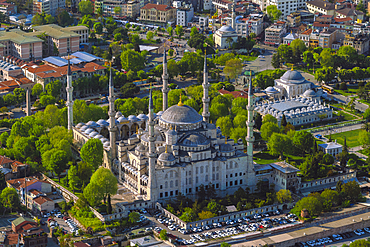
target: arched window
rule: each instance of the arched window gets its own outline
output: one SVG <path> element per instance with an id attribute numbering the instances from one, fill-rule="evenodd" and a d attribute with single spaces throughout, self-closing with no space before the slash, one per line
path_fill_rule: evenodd
<path id="1" fill-rule="evenodd" d="M 165 188 L 168 188 L 168 182 L 166 180 L 165 184 Z"/>
<path id="2" fill-rule="evenodd" d="M 203 173 L 204 171 L 204 167 L 202 165 L 200 168 L 200 173 Z"/>
<path id="3" fill-rule="evenodd" d="M 170 181 L 170 188 L 173 188 L 173 181 Z"/>
<path id="4" fill-rule="evenodd" d="M 178 180 L 175 180 L 175 185 L 177 188 L 178 184 Z"/>

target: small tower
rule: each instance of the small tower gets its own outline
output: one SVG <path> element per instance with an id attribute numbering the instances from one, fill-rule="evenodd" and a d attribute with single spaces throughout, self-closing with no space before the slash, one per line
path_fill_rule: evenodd
<path id="1" fill-rule="evenodd" d="M 30 116 L 32 114 L 31 109 L 31 101 L 30 96 L 30 92 L 27 88 L 26 95 L 26 116 Z"/>
<path id="2" fill-rule="evenodd" d="M 111 159 L 113 160 L 117 157 L 116 152 L 117 154 L 116 139 L 116 130 L 115 115 L 114 98 L 115 100 L 114 93 L 114 89 L 112 79 L 112 69 L 110 66 L 109 90 L 109 95 L 108 99 L 109 103 L 109 109 L 108 113 L 109 117 L 109 131 L 110 145 L 110 149 Z"/>
<path id="3" fill-rule="evenodd" d="M 66 105 L 67 105 L 68 123 L 68 130 L 72 130 L 73 124 L 73 96 L 72 77 L 72 73 L 71 71 L 70 60 L 68 56 L 68 60 L 67 79 L 67 85 L 66 89 L 67 93 L 67 100 Z"/>
<path id="4" fill-rule="evenodd" d="M 252 72 L 253 71 L 249 70 L 250 74 L 249 86 L 248 93 L 248 103 L 247 107 L 248 115 L 248 119 L 246 123 L 247 127 L 247 135 L 246 139 L 247 143 L 247 154 L 250 160 L 251 164 L 253 163 L 253 144 L 254 140 L 253 129 L 254 124 L 253 115 L 254 106 L 252 88 Z"/>
<path id="5" fill-rule="evenodd" d="M 162 74 L 163 86 L 162 90 L 163 96 L 163 109 L 161 110 L 165 111 L 168 107 L 168 91 L 169 93 L 168 84 L 168 80 L 169 76 L 168 75 L 167 65 L 166 50 L 164 46 L 163 61 L 163 76 Z"/>
<path id="6" fill-rule="evenodd" d="M 231 27 L 235 30 L 236 27 L 235 22 L 236 17 L 235 8 L 235 0 L 233 0 L 232 7 L 232 20 Z"/>
<path id="7" fill-rule="evenodd" d="M 148 155 L 149 171 L 148 173 L 149 177 L 148 186 L 148 190 L 147 194 L 148 196 L 148 200 L 150 200 L 154 203 L 157 199 L 157 195 L 156 197 L 157 192 L 156 190 L 157 188 L 155 174 L 156 153 L 155 150 L 155 141 L 154 124 L 155 126 L 154 119 L 154 111 L 153 106 L 152 91 L 150 87 L 149 102 L 149 134 L 149 148 Z"/>
<path id="8" fill-rule="evenodd" d="M 202 87 L 203 85 L 203 99 L 202 97 L 203 105 L 203 113 L 202 111 L 203 121 L 209 123 L 210 112 L 209 111 L 209 104 L 210 100 L 208 90 L 209 92 L 209 86 L 208 77 L 207 60 L 207 56 L 205 51 L 204 66 L 204 77 Z"/>

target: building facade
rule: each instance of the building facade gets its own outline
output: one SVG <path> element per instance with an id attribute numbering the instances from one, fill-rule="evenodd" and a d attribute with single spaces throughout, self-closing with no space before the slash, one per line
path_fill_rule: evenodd
<path id="1" fill-rule="evenodd" d="M 44 14 L 49 14 L 55 17 L 57 14 L 58 9 L 65 9 L 65 0 L 33 0 L 33 14 L 40 13 L 38 14 L 46 13 Z"/>
<path id="2" fill-rule="evenodd" d="M 179 7 L 176 7 L 176 16 L 177 14 L 176 21 L 176 25 L 181 25 L 179 26 L 187 27 L 190 22 L 192 21 L 194 14 L 194 9 L 192 5 L 193 4 L 183 4 L 181 5 L 176 5 Z M 180 1 L 176 1 L 181 3 L 183 3 Z"/>
<path id="3" fill-rule="evenodd" d="M 286 33 L 286 23 L 282 21 L 278 21 L 266 29 L 265 30 L 265 44 L 272 45 L 277 45 L 281 43 L 283 35 Z"/>
<path id="4" fill-rule="evenodd" d="M 153 4 L 149 3 L 151 4 L 146 4 L 145 6 L 140 9 L 140 20 L 145 22 L 152 23 L 159 23 L 167 25 L 167 23 L 174 23 L 176 20 L 176 8 L 167 5 Z"/>

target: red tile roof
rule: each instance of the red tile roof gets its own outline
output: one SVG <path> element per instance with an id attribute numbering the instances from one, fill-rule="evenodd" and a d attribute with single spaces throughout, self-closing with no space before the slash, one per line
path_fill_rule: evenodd
<path id="1" fill-rule="evenodd" d="M 15 245 L 14 246 L 18 244 L 18 234 L 14 233 L 7 233 L 5 243 L 6 246 L 11 246 Z"/>
<path id="2" fill-rule="evenodd" d="M 308 29 L 303 32 L 301 33 L 304 35 L 310 35 L 312 33 L 312 29 Z"/>
<path id="3" fill-rule="evenodd" d="M 9 158 L 5 156 L 0 156 L 0 166 L 6 164 L 14 162 L 12 161 L 14 160 L 12 160 Z"/>
<path id="4" fill-rule="evenodd" d="M 352 18 L 348 17 L 344 17 L 346 18 L 334 18 L 334 21 L 337 22 L 343 22 L 352 21 Z"/>
<path id="5" fill-rule="evenodd" d="M 49 197 L 45 196 L 39 196 L 41 197 L 34 198 L 33 201 L 38 204 L 41 205 L 49 201 L 52 201 Z"/>
<path id="6" fill-rule="evenodd" d="M 167 5 L 153 4 L 149 3 L 147 4 L 143 7 L 140 9 L 153 9 L 153 8 L 159 11 L 167 11 L 172 9 L 176 9 L 175 8 Z"/>
<path id="7" fill-rule="evenodd" d="M 222 89 L 218 91 L 220 92 L 219 93 L 222 95 L 227 94 L 231 94 L 234 98 L 238 98 L 240 97 L 244 98 L 248 98 L 248 93 L 244 91 L 232 91 L 232 92 Z"/>

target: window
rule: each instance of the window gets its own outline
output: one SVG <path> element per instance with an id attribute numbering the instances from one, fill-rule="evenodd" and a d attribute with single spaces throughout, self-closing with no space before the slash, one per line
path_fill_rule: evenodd
<path id="1" fill-rule="evenodd" d="M 232 180 L 231 182 L 230 180 L 230 186 L 234 185 L 233 184 Z"/>
<path id="2" fill-rule="evenodd" d="M 236 179 L 235 181 L 235 185 L 237 185 L 238 181 Z"/>
<path id="3" fill-rule="evenodd" d="M 239 176 L 238 175 L 238 173 L 235 173 L 235 177 Z"/>
<path id="4" fill-rule="evenodd" d="M 175 185 L 177 188 L 178 184 L 178 180 L 175 181 Z"/>
<path id="5" fill-rule="evenodd" d="M 192 193 L 192 188 L 189 188 L 189 193 Z"/>
<path id="6" fill-rule="evenodd" d="M 173 196 L 173 191 L 170 191 L 170 196 Z"/>
<path id="7" fill-rule="evenodd" d="M 160 189 L 163 189 L 163 185 L 160 185 Z"/>
<path id="8" fill-rule="evenodd" d="M 162 198 L 163 197 L 163 193 L 160 193 L 160 198 Z"/>
<path id="9" fill-rule="evenodd" d="M 243 180 L 241 179 L 239 184 L 241 185 L 243 182 Z"/>
<path id="10" fill-rule="evenodd" d="M 168 182 L 166 180 L 165 185 L 166 190 L 168 187 Z"/>
<path id="11" fill-rule="evenodd" d="M 170 181 L 170 188 L 174 187 L 173 186 L 173 181 Z"/>
<path id="12" fill-rule="evenodd" d="M 217 182 L 216 187 L 217 188 L 219 188 L 219 184 Z"/>
<path id="13" fill-rule="evenodd" d="M 168 192 L 165 192 L 165 197 L 168 197 Z"/>
<path id="14" fill-rule="evenodd" d="M 199 168 L 197 166 L 196 168 L 196 174 L 200 173 L 199 172 Z"/>
<path id="15" fill-rule="evenodd" d="M 200 173 L 203 173 L 204 171 L 204 167 L 202 165 L 200 168 Z"/>
<path id="16" fill-rule="evenodd" d="M 198 183 L 198 177 L 196 177 L 196 183 Z"/>

